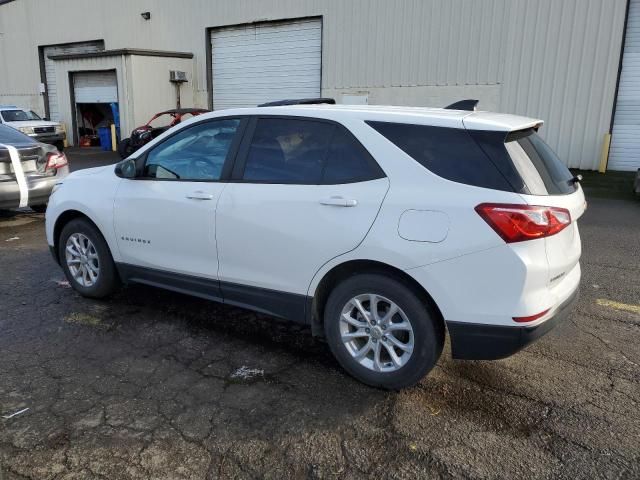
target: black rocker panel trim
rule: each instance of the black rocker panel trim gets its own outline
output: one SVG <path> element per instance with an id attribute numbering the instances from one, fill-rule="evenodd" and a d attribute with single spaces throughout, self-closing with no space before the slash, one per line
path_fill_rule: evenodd
<path id="1" fill-rule="evenodd" d="M 122 263 L 116 263 L 120 277 L 124 282 L 139 283 L 161 288 L 218 302 L 241 307 L 294 322 L 305 324 L 309 323 L 306 314 L 307 304 L 310 304 L 308 296 L 257 287 L 237 284 L 199 277 Z"/>
<path id="2" fill-rule="evenodd" d="M 222 301 L 222 295 L 218 281 L 199 277 L 181 274 L 123 263 L 116 263 L 121 280 L 126 283 L 139 283 L 162 288 L 215 301 Z"/>

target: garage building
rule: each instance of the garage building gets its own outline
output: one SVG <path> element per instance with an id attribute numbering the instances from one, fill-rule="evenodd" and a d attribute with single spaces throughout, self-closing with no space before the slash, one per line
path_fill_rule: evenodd
<path id="1" fill-rule="evenodd" d="M 640 169 L 640 0 L 240 0 L 193 0 L 187 3 L 162 0 L 151 2 L 76 0 L 41 2 L 34 0 L 0 0 L 0 104 L 16 104 L 65 123 L 73 143 L 86 117 L 107 123 L 119 116 L 123 133 L 147 121 L 153 113 L 175 107 L 179 90 L 182 106 L 218 109 L 247 106 L 278 99 L 323 96 L 335 98 L 338 103 L 414 105 L 440 107 L 464 98 L 479 98 L 481 109 L 520 114 L 545 119 L 542 134 L 569 167 L 598 170 L 608 133 L 612 133 L 609 168 L 623 170 Z M 170 81 L 170 71 L 179 72 L 187 80 L 178 86 Z"/>

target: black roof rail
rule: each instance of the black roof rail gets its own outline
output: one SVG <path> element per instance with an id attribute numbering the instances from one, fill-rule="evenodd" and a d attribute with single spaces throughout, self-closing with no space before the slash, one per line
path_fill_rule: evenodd
<path id="1" fill-rule="evenodd" d="M 480 100 L 470 99 L 466 99 L 451 104 L 443 108 L 453 110 L 475 111 L 478 104 Z"/>
<path id="2" fill-rule="evenodd" d="M 284 106 L 291 105 L 302 105 L 325 104 L 336 104 L 335 99 L 331 98 L 308 98 L 304 99 L 288 99 L 269 102 L 258 105 L 258 107 Z"/>

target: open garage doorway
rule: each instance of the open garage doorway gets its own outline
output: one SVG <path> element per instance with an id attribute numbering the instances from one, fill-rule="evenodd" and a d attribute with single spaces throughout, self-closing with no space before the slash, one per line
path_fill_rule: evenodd
<path id="1" fill-rule="evenodd" d="M 73 123 L 75 144 L 81 146 L 101 146 L 105 149 L 111 149 L 111 125 L 115 123 L 117 131 L 119 127 L 119 113 L 117 79 L 115 70 L 107 71 L 75 72 L 71 73 Z"/>

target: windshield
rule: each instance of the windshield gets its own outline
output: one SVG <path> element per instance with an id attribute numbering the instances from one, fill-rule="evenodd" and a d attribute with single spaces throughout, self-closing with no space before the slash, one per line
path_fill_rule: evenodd
<path id="1" fill-rule="evenodd" d="M 23 121 L 40 120 L 42 119 L 32 111 L 21 110 L 15 109 L 17 110 L 3 110 L 0 114 L 5 122 Z"/>
<path id="2" fill-rule="evenodd" d="M 162 128 L 167 127 L 172 125 L 175 119 L 172 115 L 166 114 L 157 117 L 149 121 L 148 125 L 153 128 Z"/>

